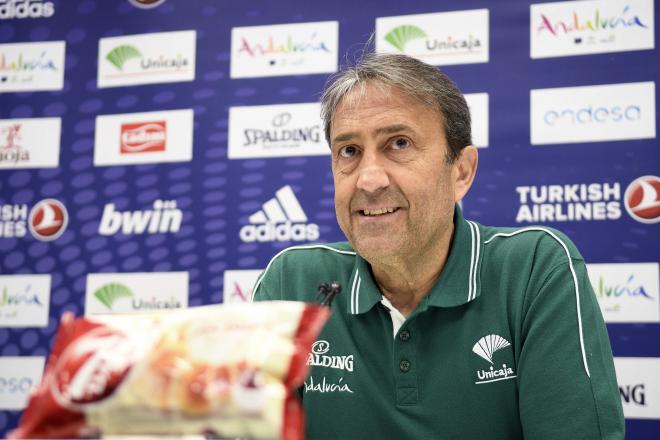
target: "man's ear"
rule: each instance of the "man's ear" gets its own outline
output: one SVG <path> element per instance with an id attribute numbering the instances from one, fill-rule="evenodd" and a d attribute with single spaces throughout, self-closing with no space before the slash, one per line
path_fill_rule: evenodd
<path id="1" fill-rule="evenodd" d="M 478 163 L 478 153 L 477 148 L 472 145 L 470 145 L 462 149 L 454 164 L 454 201 L 457 202 L 463 198 L 470 188 L 475 177 Z"/>

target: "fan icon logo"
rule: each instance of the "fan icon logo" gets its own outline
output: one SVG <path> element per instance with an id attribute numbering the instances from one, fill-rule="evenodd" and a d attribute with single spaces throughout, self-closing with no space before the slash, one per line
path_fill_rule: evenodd
<path id="1" fill-rule="evenodd" d="M 495 334 L 490 334 L 479 339 L 473 346 L 472 351 L 477 355 L 491 364 L 488 370 L 477 370 L 477 375 L 478 381 L 475 381 L 475 384 L 480 384 L 505 380 L 511 379 L 516 377 L 515 371 L 504 363 L 498 368 L 493 361 L 493 355 L 498 351 L 511 345 L 505 338 Z"/>
<path id="2" fill-rule="evenodd" d="M 631 217 L 641 223 L 652 224 L 660 221 L 660 177 L 647 175 L 640 177 L 634 180 L 627 188 L 624 195 L 624 206 Z"/>
<path id="3" fill-rule="evenodd" d="M 42 241 L 53 241 L 62 235 L 66 228 L 68 223 L 68 213 L 64 205 L 56 199 L 45 199 L 36 204 L 30 212 L 28 223 L 30 231 L 35 238 Z"/>

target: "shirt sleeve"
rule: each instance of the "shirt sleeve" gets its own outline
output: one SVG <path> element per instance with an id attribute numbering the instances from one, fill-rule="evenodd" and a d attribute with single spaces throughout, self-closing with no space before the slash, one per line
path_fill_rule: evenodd
<path id="1" fill-rule="evenodd" d="M 625 426 L 615 373 L 612 353 L 604 321 L 590 283 L 583 259 L 571 258 L 545 272 L 546 276 L 530 280 L 528 287 L 529 300 L 523 317 L 521 334 L 522 344 L 518 362 L 520 415 L 525 439 L 623 439 Z"/>

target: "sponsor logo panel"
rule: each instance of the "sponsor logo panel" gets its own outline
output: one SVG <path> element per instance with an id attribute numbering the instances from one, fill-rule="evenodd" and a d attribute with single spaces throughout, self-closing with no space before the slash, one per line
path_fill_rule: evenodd
<path id="1" fill-rule="evenodd" d="M 239 159 L 302 156 L 329 155 L 330 151 L 324 136 L 322 122 L 320 118 L 320 103 L 304 103 L 302 104 L 272 105 L 244 107 L 230 107 L 229 112 L 229 134 L 228 155 L 229 159 Z"/>
<path id="2" fill-rule="evenodd" d="M 34 238 L 43 241 L 51 241 L 57 239 L 65 230 L 68 224 L 68 213 L 65 206 L 57 200 L 53 199 L 46 199 L 37 203 L 30 210 L 28 204 L 8 204 L 0 205 L 0 238 L 21 238 L 25 237 L 28 229 Z"/>
<path id="3" fill-rule="evenodd" d="M 43 42 L 20 43 L 0 44 L 0 92 L 60 90 L 63 88 L 64 78 L 65 41 L 41 41 Z"/>
<path id="4" fill-rule="evenodd" d="M 165 2 L 167 0 L 129 0 L 130 3 L 134 6 L 138 8 L 145 9 L 150 9 L 155 8 L 159 6 Z"/>
<path id="5" fill-rule="evenodd" d="M 624 208 L 633 219 L 641 223 L 650 224 L 660 222 L 660 178 L 656 176 L 643 176 L 634 180 L 627 186 L 625 194 L 623 192 L 624 184 L 617 182 L 607 182 L 519 186 L 515 189 L 518 195 L 519 207 L 516 216 L 516 223 L 561 222 L 584 221 L 603 221 L 620 219 Z"/>
<path id="6" fill-rule="evenodd" d="M 570 1 L 551 3 L 534 4 L 530 6 L 530 58 L 542 58 L 649 49 L 654 49 L 654 0 L 593 0 L 591 1 Z"/>
<path id="7" fill-rule="evenodd" d="M 183 218 L 183 212 L 177 206 L 175 200 L 155 200 L 151 209 L 131 211 L 119 211 L 114 203 L 109 203 L 105 205 L 101 219 L 99 224 L 98 233 L 106 236 L 118 234 L 128 235 L 139 234 L 153 234 L 178 233 L 180 229 Z"/>
<path id="8" fill-rule="evenodd" d="M 103 38 L 99 39 L 98 82 L 100 88 L 146 84 L 191 81 L 195 80 L 196 35 L 196 31 L 182 31 L 155 33 Z"/>
<path id="9" fill-rule="evenodd" d="M 188 272 L 154 272 L 150 273 L 90 273 L 87 277 L 85 308 L 85 315 L 142 312 L 154 310 L 186 308 L 188 304 Z"/>
<path id="10" fill-rule="evenodd" d="M 656 176 L 643 176 L 630 183 L 625 192 L 624 197 L 624 205 L 629 215 L 636 220 L 642 223 L 652 224 L 660 221 L 660 177 Z"/>
<path id="11" fill-rule="evenodd" d="M 481 148 L 488 147 L 489 143 L 489 95 L 486 93 L 477 93 L 473 94 L 468 94 L 464 95 L 470 110 L 472 126 L 472 141 L 475 146 Z"/>
<path id="12" fill-rule="evenodd" d="M 28 119 L 10 119 L 0 120 L 0 169 L 37 168 L 50 168 L 59 166 L 61 118 L 32 118 Z"/>
<path id="13" fill-rule="evenodd" d="M 659 263 L 607 263 L 605 264 L 588 264 L 587 267 L 591 283 L 606 322 L 611 323 L 625 323 L 629 322 L 642 323 L 660 322 L 659 279 Z"/>
<path id="14" fill-rule="evenodd" d="M 193 139 L 193 123 L 194 113 L 192 109 L 106 115 L 97 116 L 96 123 L 94 164 L 98 166 L 156 163 L 190 161 L 192 157 Z"/>
<path id="15" fill-rule="evenodd" d="M 432 65 L 444 65 L 489 62 L 489 11 L 484 9 L 386 17 L 376 18 L 376 52 L 403 53 L 412 56 Z"/>
<path id="16" fill-rule="evenodd" d="M 289 24 L 232 28 L 231 45 L 231 78 L 243 78 L 288 75 L 329 73 L 337 71 L 338 51 L 338 22 L 333 21 Z"/>
<path id="17" fill-rule="evenodd" d="M 263 272 L 263 268 L 256 270 L 228 270 L 224 271 L 223 290 L 223 303 L 237 303 L 250 302 L 253 288 L 259 276 Z"/>
<path id="18" fill-rule="evenodd" d="M 41 381 L 45 363 L 45 357 L 39 356 L 2 356 L 0 359 L 0 410 L 21 410 L 26 407 L 31 391 L 38 386 Z"/>
<path id="19" fill-rule="evenodd" d="M 656 138 L 655 115 L 655 82 L 650 82 L 530 90 L 531 125 L 531 141 L 532 145 L 580 142 L 612 141 L 634 139 Z"/>
<path id="20" fill-rule="evenodd" d="M 291 187 L 287 185 L 277 190 L 275 196 L 263 204 L 261 209 L 249 216 L 249 224 L 242 227 L 239 234 L 242 242 L 272 242 L 277 241 L 281 242 L 294 241 L 314 241 L 319 239 L 319 226 L 309 221 Z"/>
<path id="21" fill-rule="evenodd" d="M 627 419 L 660 419 L 660 374 L 660 358 L 654 357 L 615 357 L 614 362 L 624 414 Z"/>
<path id="22" fill-rule="evenodd" d="M 41 0 L 0 0 L 0 20 L 20 19 L 43 18 L 48 18 L 54 15 L 55 11 L 55 6 L 53 2 Z"/>
<path id="23" fill-rule="evenodd" d="M 47 274 L 37 275 L 0 275 L 0 327 L 47 327 L 49 316 L 51 276 Z"/>

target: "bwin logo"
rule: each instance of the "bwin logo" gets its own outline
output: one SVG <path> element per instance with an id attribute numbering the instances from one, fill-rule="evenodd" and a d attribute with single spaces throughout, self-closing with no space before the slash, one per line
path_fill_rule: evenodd
<path id="1" fill-rule="evenodd" d="M 179 231 L 182 221 L 182 211 L 176 208 L 176 201 L 168 201 L 156 200 L 153 204 L 153 210 L 135 211 L 115 211 L 115 205 L 111 203 L 105 205 L 98 232 L 102 235 L 114 235 L 120 231 L 124 234 L 138 234 L 175 233 Z"/>
<path id="2" fill-rule="evenodd" d="M 286 185 L 278 190 L 275 197 L 264 203 L 261 209 L 249 217 L 249 224 L 241 228 L 239 236 L 243 242 L 302 241 L 313 241 L 319 239 L 319 228 L 317 224 L 307 223 L 308 219 L 290 186 Z"/>

